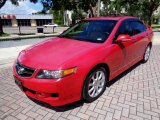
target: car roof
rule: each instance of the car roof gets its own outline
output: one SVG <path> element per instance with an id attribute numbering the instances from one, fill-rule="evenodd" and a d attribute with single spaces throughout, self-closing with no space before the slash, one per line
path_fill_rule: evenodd
<path id="1" fill-rule="evenodd" d="M 137 17 L 129 16 L 123 16 L 113 17 L 107 16 L 109 17 L 100 17 L 88 18 L 85 20 L 116 20 L 117 21 L 121 19 L 126 19 L 131 18 L 135 18 Z"/>

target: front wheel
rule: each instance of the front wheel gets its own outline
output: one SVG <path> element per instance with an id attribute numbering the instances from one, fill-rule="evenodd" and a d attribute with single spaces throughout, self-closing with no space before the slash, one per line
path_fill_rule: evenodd
<path id="1" fill-rule="evenodd" d="M 106 70 L 102 67 L 98 68 L 92 71 L 89 75 L 85 81 L 83 89 L 83 99 L 88 102 L 91 102 L 95 100 L 100 96 L 102 95 L 102 94 L 105 90 L 106 86 L 107 74 Z"/>
<path id="2" fill-rule="evenodd" d="M 147 62 L 150 56 L 151 51 L 151 47 L 152 46 L 148 45 L 145 51 L 142 62 L 145 63 Z"/>

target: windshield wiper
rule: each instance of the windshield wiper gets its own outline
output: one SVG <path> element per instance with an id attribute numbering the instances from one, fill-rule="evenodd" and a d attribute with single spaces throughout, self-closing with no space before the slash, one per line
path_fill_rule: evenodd
<path id="1" fill-rule="evenodd" d="M 64 35 L 60 35 L 56 37 L 63 38 L 72 38 L 70 36 Z"/>

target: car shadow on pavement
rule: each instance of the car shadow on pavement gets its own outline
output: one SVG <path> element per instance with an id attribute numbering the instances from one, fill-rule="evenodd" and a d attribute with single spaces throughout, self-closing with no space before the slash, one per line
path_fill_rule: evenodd
<path id="1" fill-rule="evenodd" d="M 83 100 L 82 100 L 75 102 L 62 106 L 58 107 L 54 107 L 46 103 L 36 100 L 32 98 L 29 97 L 27 97 L 35 103 L 43 107 L 53 110 L 57 112 L 63 112 L 74 109 L 78 107 L 83 106 L 84 103 L 88 104 Z M 122 78 L 130 72 L 140 65 L 141 65 L 141 62 L 139 62 L 133 66 L 118 76 L 109 82 L 108 83 L 106 87 L 109 87 Z"/>
<path id="2" fill-rule="evenodd" d="M 143 64 L 141 61 L 137 63 L 122 73 L 107 83 L 107 87 L 109 87 L 118 81 L 129 73 L 135 69 L 140 65 Z"/>
<path id="3" fill-rule="evenodd" d="M 74 109 L 78 107 L 83 106 L 84 102 L 83 100 L 78 101 L 65 105 L 59 107 L 55 107 L 48 104 L 34 99 L 27 96 L 27 97 L 35 103 L 43 107 L 53 110 L 57 112 L 63 112 Z"/>

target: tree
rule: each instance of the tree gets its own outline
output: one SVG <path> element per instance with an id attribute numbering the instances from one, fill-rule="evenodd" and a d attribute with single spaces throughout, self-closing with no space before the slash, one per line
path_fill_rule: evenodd
<path id="1" fill-rule="evenodd" d="M 91 14 L 91 17 L 93 17 L 97 16 L 97 12 L 96 14 L 98 6 L 98 0 L 82 0 L 82 2 L 84 6 L 83 7 L 86 12 L 89 10 Z"/>
<path id="2" fill-rule="evenodd" d="M 41 0 L 43 1 L 42 3 L 44 7 L 45 10 L 49 10 L 50 8 L 54 10 L 63 10 L 61 11 L 70 10 L 77 10 L 77 5 L 78 7 L 78 9 L 85 11 L 87 14 L 89 10 L 90 13 L 92 18 L 93 17 L 97 16 L 98 0 Z M 100 0 L 103 1 L 107 1 L 105 0 Z"/>
<path id="3" fill-rule="evenodd" d="M 121 11 L 121 6 L 118 2 L 120 1 L 109 0 L 105 0 L 104 2 L 103 0 L 103 7 L 101 11 L 101 15 L 104 16 L 117 15 L 119 14 L 119 11 Z"/>
<path id="4" fill-rule="evenodd" d="M 59 25 L 63 25 L 63 16 L 64 18 L 63 14 L 60 14 L 63 12 L 55 10 L 50 10 L 49 13 L 52 14 L 53 14 L 54 23 L 58 24 Z"/>
<path id="5" fill-rule="evenodd" d="M 0 35 L 4 33 L 3 30 L 2 24 L 2 20 L 0 16 Z M 7 0 L 0 0 L 0 9 L 4 6 Z M 12 4 L 16 5 L 17 7 L 19 4 L 19 0 L 10 0 Z M 30 2 L 35 3 L 39 2 L 37 1 L 39 0 L 30 0 Z"/>
<path id="6" fill-rule="evenodd" d="M 0 19 L 0 35 L 4 33 L 3 30 L 1 16 Z M 1 6 L 2 8 L 6 2 L 6 0 L 0 0 L 0 8 L 1 10 Z"/>
<path id="7" fill-rule="evenodd" d="M 6 0 L 0 0 L 0 7 L 1 9 L 2 5 L 3 7 L 6 2 Z"/>
<path id="8" fill-rule="evenodd" d="M 142 10 L 144 14 L 144 16 L 145 14 L 148 20 L 148 24 L 151 25 L 154 11 L 157 10 L 157 9 L 160 5 L 160 0 L 143 0 Z"/>
<path id="9" fill-rule="evenodd" d="M 136 16 L 142 19 L 148 23 L 150 25 L 151 25 L 153 14 L 156 9 L 157 11 L 157 9 L 160 5 L 160 0 L 116 0 L 114 1 L 115 5 L 119 5 L 121 9 L 124 8 L 128 15 Z M 120 11 L 122 10 L 117 10 Z"/>
<path id="10" fill-rule="evenodd" d="M 78 9 L 79 10 L 74 11 L 72 14 L 72 24 L 75 24 L 77 20 L 83 20 L 85 17 L 84 18 L 85 14 L 84 16 L 83 11 Z"/>

